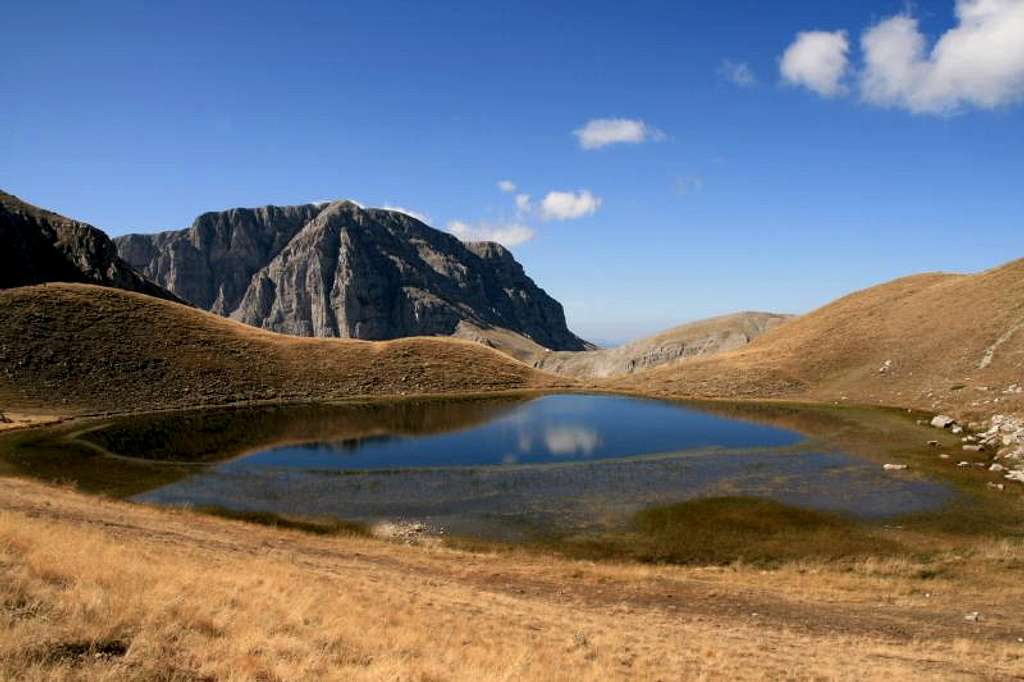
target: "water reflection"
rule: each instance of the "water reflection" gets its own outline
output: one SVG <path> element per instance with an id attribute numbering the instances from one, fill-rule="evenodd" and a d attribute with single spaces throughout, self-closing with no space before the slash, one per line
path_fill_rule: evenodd
<path id="1" fill-rule="evenodd" d="M 798 428 L 814 433 L 836 431 L 842 420 L 824 411 L 730 405 L 693 407 L 612 396 L 556 395 L 537 398 L 502 398 L 208 410 L 116 420 L 67 442 L 51 442 L 37 449 L 33 465 L 68 472 L 70 446 L 88 441 L 90 456 L 75 476 L 83 488 L 102 492 L 114 481 L 138 500 L 162 504 L 208 506 L 371 521 L 401 517 L 421 519 L 460 533 L 510 537 L 558 527 L 583 528 L 611 523 L 640 508 L 709 495 L 754 495 L 801 506 L 874 518 L 938 508 L 953 496 L 947 487 L 918 477 L 886 475 L 876 461 L 858 457 L 844 439 L 806 443 Z"/>

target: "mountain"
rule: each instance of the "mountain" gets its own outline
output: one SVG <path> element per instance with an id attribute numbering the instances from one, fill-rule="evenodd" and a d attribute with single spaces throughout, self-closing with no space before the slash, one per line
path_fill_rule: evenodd
<path id="1" fill-rule="evenodd" d="M 364 208 L 352 202 L 234 210 L 201 215 L 190 228 L 180 231 L 130 235 L 114 240 L 123 259 L 176 294 L 202 308 L 261 328 L 295 335 L 380 340 L 419 335 L 460 335 L 497 345 L 510 333 L 522 337 L 513 345 L 561 350 L 583 350 L 591 347 L 567 329 L 562 306 L 538 287 L 506 249 L 496 243 L 465 243 L 399 211 Z"/>
<path id="2" fill-rule="evenodd" d="M 364 396 L 397 396 L 411 394 L 467 393 L 552 387 L 569 383 L 539 372 L 501 353 L 461 339 L 415 338 L 382 342 L 294 337 L 268 332 L 188 306 L 117 289 L 78 284 L 53 284 L 0 290 L 0 405 L 5 410 L 30 414 L 120 412 L 265 400 L 284 401 L 324 401 Z"/>
<path id="3" fill-rule="evenodd" d="M 933 411 L 948 410 L 968 415 L 1024 413 L 1024 259 L 994 269 L 971 275 L 936 273 L 909 276 L 845 296 L 819 309 L 775 327 L 739 349 L 709 357 L 694 358 L 608 382 L 621 389 L 676 397 L 771 398 L 894 405 Z"/>
<path id="4" fill-rule="evenodd" d="M 171 300 L 180 300 L 174 295 L 145 278 L 119 257 L 115 246 L 103 232 L 89 225 L 36 207 L 0 190 L 0 289 L 53 282 L 67 282 L 90 283 L 133 291 Z"/>
<path id="5" fill-rule="evenodd" d="M 536 354 L 532 363 L 534 367 L 553 373 L 584 378 L 603 378 L 634 373 L 683 359 L 706 356 L 739 348 L 788 319 L 787 315 L 759 312 L 742 312 L 685 324 L 650 337 L 612 348 L 582 352 L 553 352 Z"/>

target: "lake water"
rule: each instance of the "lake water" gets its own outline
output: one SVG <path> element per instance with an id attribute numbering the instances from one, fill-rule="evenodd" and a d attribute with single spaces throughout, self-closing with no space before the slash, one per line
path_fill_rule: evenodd
<path id="1" fill-rule="evenodd" d="M 558 463 L 572 461 L 591 461 L 711 447 L 734 448 L 789 446 L 804 440 L 802 435 L 789 430 L 726 418 L 658 401 L 594 395 L 550 395 L 513 407 L 482 424 L 431 435 L 383 435 L 338 442 L 280 446 L 257 452 L 224 466 L 226 470 L 262 467 L 327 471 L 339 471 L 469 467 Z"/>
<path id="2" fill-rule="evenodd" d="M 168 505 L 209 506 L 301 516 L 329 516 L 356 521 L 415 520 L 453 534 L 509 539 L 613 527 L 640 509 L 708 496 L 754 496 L 870 520 L 940 508 L 955 495 L 946 485 L 920 477 L 883 472 L 878 461 L 853 454 L 803 432 L 828 429 L 829 418 L 785 411 L 784 417 L 743 406 L 698 407 L 615 396 L 573 394 L 525 398 L 428 401 L 202 411 L 124 420 L 85 435 L 86 439 L 129 461 L 149 461 L 162 482 L 133 496 L 136 501 Z"/>

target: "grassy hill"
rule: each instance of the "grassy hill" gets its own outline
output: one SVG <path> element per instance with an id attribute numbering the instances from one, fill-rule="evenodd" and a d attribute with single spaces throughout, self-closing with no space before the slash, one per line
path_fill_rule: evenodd
<path id="1" fill-rule="evenodd" d="M 925 274 L 903 278 L 848 295 L 813 312 L 776 327 L 740 349 L 706 358 L 686 360 L 606 384 L 613 387 L 664 395 L 734 398 L 792 398 L 889 404 L 933 410 L 950 409 L 969 414 L 1020 412 L 1024 402 L 1015 385 L 1024 385 L 1024 260 L 1020 260 L 975 275 Z"/>
<path id="2" fill-rule="evenodd" d="M 50 284 L 0 291 L 0 409 L 16 412 L 67 414 L 164 408 L 258 400 L 327 400 L 361 396 L 475 392 L 550 387 L 556 380 L 498 352 L 468 341 L 443 338 L 411 338 L 385 342 L 303 338 L 270 333 L 179 304 L 121 290 L 82 284 Z"/>

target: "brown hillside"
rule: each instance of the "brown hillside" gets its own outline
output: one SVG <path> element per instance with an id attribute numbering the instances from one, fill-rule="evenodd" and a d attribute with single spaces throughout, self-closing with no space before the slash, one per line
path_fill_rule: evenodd
<path id="1" fill-rule="evenodd" d="M 71 414 L 87 412 L 127 411 L 256 400 L 328 400 L 359 396 L 473 392 L 545 387 L 556 381 L 498 352 L 467 341 L 435 338 L 414 338 L 385 342 L 300 338 L 266 332 L 186 306 L 130 292 L 82 284 L 53 284 L 0 291 L 0 411 Z"/>
<path id="2" fill-rule="evenodd" d="M 775 328 L 741 349 L 712 357 L 679 362 L 610 384 L 618 388 L 680 396 L 800 398 L 886 404 L 984 414 L 1019 411 L 1024 402 L 1014 385 L 1024 385 L 1024 259 L 975 275 L 926 274 L 903 278 L 846 296 L 813 312 Z"/>

